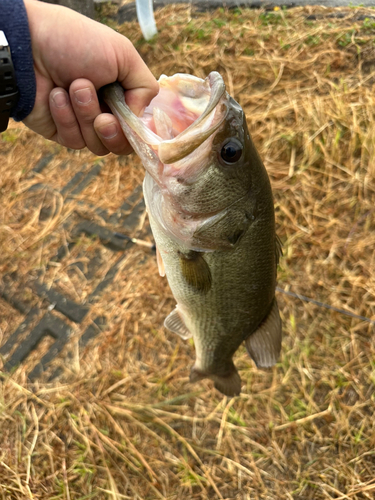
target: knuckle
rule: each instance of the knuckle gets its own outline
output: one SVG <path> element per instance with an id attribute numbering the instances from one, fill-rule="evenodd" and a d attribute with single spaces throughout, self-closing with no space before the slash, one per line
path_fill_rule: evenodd
<path id="1" fill-rule="evenodd" d="M 98 147 L 99 148 L 89 148 L 90 150 L 91 151 L 98 156 L 104 156 L 110 153 L 110 152 L 107 148 L 103 147 L 102 148 Z"/>
<path id="2" fill-rule="evenodd" d="M 88 108 L 84 108 L 79 107 L 76 112 L 77 117 L 80 123 L 86 125 L 92 125 L 97 115 L 97 114 L 94 109 Z"/>
<path id="3" fill-rule="evenodd" d="M 111 152 L 117 155 L 127 155 L 131 153 L 133 151 L 131 147 L 129 146 L 124 147 L 123 145 L 120 147 L 113 147 L 113 145 L 110 149 Z"/>
<path id="4" fill-rule="evenodd" d="M 69 148 L 77 150 L 79 150 L 83 149 L 86 145 L 83 140 L 76 137 L 67 137 L 59 133 L 57 136 L 57 142 L 63 146 Z"/>
<path id="5" fill-rule="evenodd" d="M 53 114 L 53 118 L 57 128 L 62 128 L 68 130 L 68 131 L 78 127 L 78 124 L 77 119 L 72 109 L 69 109 L 68 111 L 57 113 L 56 112 Z"/>
<path id="6" fill-rule="evenodd" d="M 69 133 L 73 131 L 79 130 L 79 126 L 75 117 L 69 117 L 71 118 L 62 121 L 58 124 L 58 128 L 64 129 L 65 133 Z"/>

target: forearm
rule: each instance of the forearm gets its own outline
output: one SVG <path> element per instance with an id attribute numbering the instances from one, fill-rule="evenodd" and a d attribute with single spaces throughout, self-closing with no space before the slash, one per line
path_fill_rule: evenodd
<path id="1" fill-rule="evenodd" d="M 11 116 L 18 121 L 22 120 L 31 113 L 34 106 L 36 91 L 36 84 L 35 75 L 33 67 L 33 61 L 31 41 L 27 14 L 23 0 L 0 0 L 1 13 L 0 22 L 0 30 L 4 31 L 10 47 L 12 59 L 15 70 L 16 78 L 20 96 L 17 106 L 12 111 Z"/>

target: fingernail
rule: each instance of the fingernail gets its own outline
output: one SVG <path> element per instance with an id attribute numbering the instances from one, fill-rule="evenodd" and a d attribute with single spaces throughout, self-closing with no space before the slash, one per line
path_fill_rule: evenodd
<path id="1" fill-rule="evenodd" d="M 90 88 L 83 88 L 85 89 L 81 89 L 74 92 L 75 99 L 78 104 L 83 104 L 85 105 L 90 103 L 92 99 L 92 93 Z"/>
<path id="2" fill-rule="evenodd" d="M 114 122 L 103 126 L 99 128 L 98 129 L 99 134 L 105 139 L 111 139 L 118 135 L 118 129 L 115 123 Z"/>
<path id="3" fill-rule="evenodd" d="M 61 108 L 66 106 L 68 103 L 69 102 L 68 97 L 66 93 L 61 91 L 53 94 L 52 97 L 54 103 L 57 108 Z"/>

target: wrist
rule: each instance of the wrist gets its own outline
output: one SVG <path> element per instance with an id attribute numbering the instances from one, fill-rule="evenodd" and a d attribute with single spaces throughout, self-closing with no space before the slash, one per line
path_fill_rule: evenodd
<path id="1" fill-rule="evenodd" d="M 17 87 L 15 73 L 8 42 L 4 32 L 0 30 L 0 132 L 5 131 L 8 125 L 9 118 L 12 111 L 16 106 L 19 97 L 19 93 Z"/>
<path id="2" fill-rule="evenodd" d="M 17 120 L 22 120 L 32 111 L 34 104 L 36 91 L 36 87 L 31 46 L 31 42 L 26 11 L 25 6 L 22 0 L 2 0 L 1 6 L 2 12 L 0 22 L 0 29 L 4 32 L 9 44 L 15 75 L 20 96 L 17 105 L 11 110 L 11 116 Z"/>

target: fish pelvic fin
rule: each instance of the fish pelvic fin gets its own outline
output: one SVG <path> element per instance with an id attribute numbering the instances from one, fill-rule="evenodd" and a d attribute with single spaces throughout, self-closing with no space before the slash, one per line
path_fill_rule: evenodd
<path id="1" fill-rule="evenodd" d="M 178 334 L 181 338 L 185 340 L 191 338 L 192 334 L 186 326 L 177 308 L 177 306 L 167 317 L 164 322 L 164 326 L 169 330 L 174 333 Z"/>
<path id="2" fill-rule="evenodd" d="M 276 299 L 274 299 L 269 313 L 255 332 L 248 337 L 245 341 L 247 351 L 258 367 L 261 367 L 265 368 L 273 366 L 278 360 L 281 351 L 282 333 L 282 325 L 277 303 Z"/>
<path id="3" fill-rule="evenodd" d="M 240 394 L 241 390 L 241 379 L 235 367 L 232 362 L 232 367 L 230 372 L 228 374 L 224 375 L 208 374 L 200 370 L 194 366 L 191 371 L 190 378 L 190 382 L 194 383 L 195 382 L 208 378 L 214 381 L 214 387 L 223 394 L 227 396 L 232 397 Z"/>
<path id="4" fill-rule="evenodd" d="M 164 263 L 159 250 L 157 246 L 156 248 L 156 252 L 157 262 L 159 273 L 160 276 L 163 277 L 165 276 L 165 270 Z"/>

